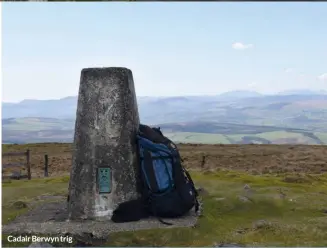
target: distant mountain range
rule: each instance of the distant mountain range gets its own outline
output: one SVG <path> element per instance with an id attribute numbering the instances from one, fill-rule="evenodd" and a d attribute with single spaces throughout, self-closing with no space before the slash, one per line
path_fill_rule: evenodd
<path id="1" fill-rule="evenodd" d="M 266 131 L 271 130 L 275 132 L 277 128 L 286 132 L 297 129 L 310 135 L 317 133 L 322 137 L 327 133 L 327 91 L 316 92 L 307 90 L 293 90 L 272 95 L 265 95 L 252 91 L 233 91 L 214 96 L 188 96 L 166 97 L 137 97 L 138 105 L 141 122 L 151 125 L 170 125 L 169 131 L 172 136 L 174 132 L 183 133 L 201 133 L 227 135 L 224 131 L 229 126 L 235 127 L 228 135 L 241 135 L 248 133 L 248 129 Z M 43 137 L 41 141 L 53 141 L 62 140 L 55 137 L 61 137 L 65 140 L 72 140 L 77 104 L 77 96 L 73 96 L 55 100 L 27 100 L 17 103 L 3 103 L 2 107 L 3 141 L 10 143 L 23 141 L 28 143 L 31 137 Z M 229 138 L 229 142 L 244 142 L 238 139 Z M 314 144 L 325 143 L 315 138 Z M 304 141 L 300 139 L 296 143 L 309 142 L 306 137 Z M 187 128 L 183 131 L 180 127 L 180 122 Z M 214 123 L 219 124 L 219 128 L 214 127 L 209 123 Z M 51 132 L 51 138 L 47 139 L 47 132 Z M 270 127 L 266 130 L 260 127 Z M 207 128 L 202 127 L 206 122 Z"/>
<path id="2" fill-rule="evenodd" d="M 150 116 L 153 120 L 153 114 L 157 114 L 154 108 L 159 107 L 163 110 L 162 106 L 168 107 L 167 112 L 170 112 L 170 107 L 172 107 L 174 111 L 179 109 L 192 111 L 193 110 L 207 111 L 208 108 L 230 105 L 233 101 L 237 100 L 239 104 L 243 103 L 248 104 L 280 102 L 291 103 L 295 101 L 306 101 L 316 99 L 326 100 L 327 95 L 327 91 L 294 90 L 290 91 L 281 92 L 275 95 L 265 95 L 252 91 L 232 91 L 213 96 L 188 96 L 166 97 L 138 97 L 138 102 L 141 116 Z M 52 100 L 24 100 L 18 103 L 2 103 L 2 119 L 7 118 L 37 117 L 60 118 L 75 118 L 77 103 L 77 96 L 71 96 L 60 99 Z"/>
<path id="3" fill-rule="evenodd" d="M 279 92 L 278 95 L 320 95 L 318 94 L 326 95 L 327 93 L 327 91 L 323 90 L 318 91 L 306 90 L 286 90 L 288 91 Z"/>

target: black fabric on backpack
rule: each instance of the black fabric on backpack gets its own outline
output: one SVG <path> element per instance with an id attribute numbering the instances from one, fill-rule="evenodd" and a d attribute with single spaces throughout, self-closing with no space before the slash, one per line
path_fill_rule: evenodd
<path id="1" fill-rule="evenodd" d="M 112 216 L 111 219 L 113 222 L 120 223 L 127 222 L 138 221 L 142 219 L 147 218 L 150 216 L 146 206 L 144 205 L 144 201 L 141 199 L 135 199 L 137 200 L 132 200 L 121 203 L 114 211 Z"/>
<path id="2" fill-rule="evenodd" d="M 141 174 L 141 178 L 143 182 L 143 189 L 142 196 L 146 204 L 151 215 L 158 217 L 160 221 L 166 224 L 170 224 L 162 221 L 160 218 L 176 218 L 184 215 L 194 207 L 196 212 L 199 206 L 197 198 L 198 194 L 194 186 L 194 184 L 189 174 L 181 163 L 181 158 L 177 147 L 173 142 L 163 135 L 159 128 L 153 128 L 141 124 L 140 127 L 139 134 L 137 137 L 140 156 Z"/>

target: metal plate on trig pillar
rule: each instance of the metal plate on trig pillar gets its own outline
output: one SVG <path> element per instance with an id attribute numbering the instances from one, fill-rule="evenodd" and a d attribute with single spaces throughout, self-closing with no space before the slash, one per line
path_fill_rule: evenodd
<path id="1" fill-rule="evenodd" d="M 111 191 L 111 172 L 110 168 L 98 168 L 98 189 L 100 194 L 103 193 L 110 193 Z"/>

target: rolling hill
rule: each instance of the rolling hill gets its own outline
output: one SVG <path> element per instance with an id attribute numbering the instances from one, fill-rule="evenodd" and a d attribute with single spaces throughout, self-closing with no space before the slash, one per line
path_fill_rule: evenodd
<path id="1" fill-rule="evenodd" d="M 327 144 L 327 94 L 323 92 L 296 91 L 290 92 L 295 94 L 281 93 L 274 95 L 264 95 L 249 91 L 234 91 L 214 96 L 188 96 L 166 97 L 138 97 L 139 112 L 142 123 L 161 126 L 167 135 L 177 142 L 224 143 L 278 143 Z M 19 103 L 3 103 L 2 107 L 3 143 L 48 142 L 72 142 L 77 102 L 77 97 L 72 96 L 57 100 L 25 100 Z"/>
<path id="2" fill-rule="evenodd" d="M 228 144 L 310 144 L 314 145 L 319 144 L 327 144 L 327 133 L 321 132 L 315 132 L 308 130 L 302 129 L 268 126 L 262 126 L 228 123 L 206 122 L 190 122 L 170 123 L 158 124 L 164 132 L 166 136 L 170 138 L 177 143 Z M 3 126 L 2 133 L 3 143 L 15 143 L 19 144 L 26 143 L 41 143 L 48 142 L 69 143 L 73 141 L 74 129 L 74 119 L 35 118 L 12 118 L 2 120 Z"/>

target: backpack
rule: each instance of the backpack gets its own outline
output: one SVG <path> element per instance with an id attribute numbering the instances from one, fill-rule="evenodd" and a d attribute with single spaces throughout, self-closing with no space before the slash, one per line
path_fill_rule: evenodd
<path id="1" fill-rule="evenodd" d="M 140 198 L 139 198 L 120 203 L 117 208 L 113 211 L 113 216 L 112 214 L 111 220 L 116 223 L 120 223 L 136 221 L 147 218 L 150 216 L 149 211 L 148 211 L 144 201 Z"/>
<path id="2" fill-rule="evenodd" d="M 199 206 L 197 198 L 198 193 L 190 176 L 186 169 L 182 166 L 179 152 L 176 146 L 171 140 L 164 136 L 159 128 L 152 128 L 148 126 L 140 124 L 137 140 L 139 150 L 140 170 L 140 175 L 142 183 L 142 197 L 146 205 L 150 215 L 155 216 L 163 223 L 170 225 L 170 223 L 165 222 L 160 218 L 174 218 L 183 216 L 194 207 L 197 213 Z"/>

